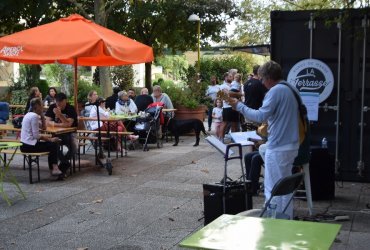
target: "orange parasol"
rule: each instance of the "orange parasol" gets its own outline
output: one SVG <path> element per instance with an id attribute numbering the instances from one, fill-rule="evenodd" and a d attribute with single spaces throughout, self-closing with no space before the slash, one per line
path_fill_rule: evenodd
<path id="1" fill-rule="evenodd" d="M 74 100 L 77 109 L 77 65 L 86 66 L 106 66 L 125 65 L 149 62 L 153 61 L 153 53 L 152 48 L 92 22 L 77 14 L 73 14 L 66 18 L 62 18 L 57 21 L 19 32 L 0 38 L 0 59 L 5 61 L 22 63 L 27 64 L 42 64 L 57 63 L 74 65 L 75 69 Z"/>

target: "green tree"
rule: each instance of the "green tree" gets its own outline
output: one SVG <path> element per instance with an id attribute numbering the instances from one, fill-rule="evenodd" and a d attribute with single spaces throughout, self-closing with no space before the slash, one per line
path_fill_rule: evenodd
<path id="1" fill-rule="evenodd" d="M 94 21 L 98 24 L 104 27 L 107 27 L 107 22 L 108 18 L 115 9 L 117 5 L 122 3 L 124 7 L 127 1 L 117 0 L 96 0 L 92 1 L 86 0 L 67 0 L 73 4 L 76 9 L 76 11 L 80 13 L 87 18 L 93 17 Z M 112 91 L 112 87 L 110 79 L 109 67 L 97 67 L 100 69 L 96 71 L 99 75 L 99 82 L 101 87 L 103 91 L 103 96 L 107 96 L 111 95 Z"/>
<path id="2" fill-rule="evenodd" d="M 189 66 L 185 56 L 183 55 L 168 55 L 164 56 L 160 56 L 156 58 L 156 60 L 155 64 L 159 66 L 162 66 L 165 74 L 169 77 L 176 81 L 185 81 L 186 79 L 187 70 Z"/>
<path id="3" fill-rule="evenodd" d="M 126 66 L 119 66 L 111 67 L 111 71 L 110 69 L 112 80 L 114 85 L 126 90 L 133 87 L 134 83 L 134 71 L 132 66 L 130 65 Z"/>
<path id="4" fill-rule="evenodd" d="M 270 24 L 270 12 L 274 10 L 307 10 L 311 9 L 316 10 L 332 9 L 359 8 L 370 7 L 370 2 L 367 0 L 298 0 L 294 1 L 290 0 L 273 0 L 269 1 L 251 0 L 243 0 L 240 7 L 241 13 L 237 26 L 234 33 L 236 34 L 231 40 L 230 45 L 250 45 L 270 43 L 270 33 L 271 29 Z"/>
<path id="5" fill-rule="evenodd" d="M 216 0 L 212 1 L 204 0 L 190 0 L 186 1 L 178 0 L 169 1 L 147 0 L 132 0 L 130 1 L 122 1 L 114 11 L 113 15 L 109 16 L 108 21 L 108 26 L 153 48 L 156 56 L 162 54 L 163 49 L 168 49 L 172 51 L 184 51 L 188 49 L 195 49 L 197 45 L 197 33 L 195 24 L 187 20 L 190 14 L 195 13 L 201 18 L 201 40 L 205 46 L 208 39 L 218 42 L 225 39 L 220 32 L 225 29 L 227 23 L 239 14 L 237 7 L 234 1 L 230 0 Z M 151 90 L 151 63 L 146 63 L 146 87 Z"/>

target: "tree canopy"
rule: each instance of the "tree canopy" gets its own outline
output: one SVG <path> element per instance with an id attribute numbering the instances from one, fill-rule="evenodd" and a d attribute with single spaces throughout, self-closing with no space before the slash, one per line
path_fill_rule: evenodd
<path id="1" fill-rule="evenodd" d="M 272 0 L 268 1 L 254 0 L 243 0 L 240 7 L 241 13 L 237 26 L 234 33 L 236 34 L 231 40 L 230 45 L 248 45 L 265 44 L 270 42 L 270 12 L 274 10 L 316 10 L 331 9 L 360 8 L 370 7 L 370 2 L 367 0 L 292 0 Z"/>

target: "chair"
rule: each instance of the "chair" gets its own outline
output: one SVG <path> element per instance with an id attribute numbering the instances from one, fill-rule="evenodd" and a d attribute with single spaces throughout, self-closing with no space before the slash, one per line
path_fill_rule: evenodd
<path id="1" fill-rule="evenodd" d="M 254 209 L 242 212 L 237 215 L 239 215 L 243 216 L 258 217 L 267 217 L 266 215 L 266 211 L 270 204 L 272 199 L 276 196 L 281 196 L 291 194 L 293 194 L 288 203 L 284 208 L 282 213 L 277 213 L 277 218 L 286 219 L 290 219 L 289 215 L 284 214 L 289 205 L 292 200 L 304 177 L 304 173 L 299 173 L 288 176 L 279 180 L 274 186 L 271 192 L 271 196 L 267 201 L 263 209 Z"/>
<path id="2" fill-rule="evenodd" d="M 2 124 L 6 124 L 6 123 L 9 118 L 9 104 L 6 102 L 0 102 L 0 123 Z"/>

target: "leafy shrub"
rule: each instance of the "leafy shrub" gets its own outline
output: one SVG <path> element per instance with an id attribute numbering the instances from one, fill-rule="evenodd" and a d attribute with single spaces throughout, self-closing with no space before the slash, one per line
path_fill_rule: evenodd
<path id="1" fill-rule="evenodd" d="M 81 103 L 83 103 L 87 102 L 87 98 L 88 94 L 91 90 L 93 90 L 97 91 L 98 95 L 101 95 L 102 92 L 100 86 L 98 86 L 87 81 L 83 80 L 79 80 L 78 83 L 78 90 L 77 101 Z M 69 97 L 73 99 L 73 96 Z"/>
<path id="2" fill-rule="evenodd" d="M 249 57 L 240 55 L 234 55 L 230 56 L 226 56 L 207 58 L 202 58 L 201 63 L 201 80 L 208 82 L 211 76 L 213 75 L 217 76 L 222 83 L 223 78 L 223 74 L 227 72 L 231 69 L 237 69 L 239 73 L 243 75 L 243 79 L 245 80 L 247 75 L 252 71 L 253 63 Z M 196 70 L 194 66 L 190 66 L 188 70 L 188 79 L 192 77 L 196 74 Z"/>
<path id="3" fill-rule="evenodd" d="M 205 89 L 209 86 L 205 82 L 203 83 L 199 82 L 195 79 L 191 79 L 186 85 L 176 84 L 172 81 L 168 80 L 159 79 L 154 84 L 161 86 L 162 92 L 166 93 L 170 97 L 172 102 L 175 107 L 183 106 L 187 108 L 197 108 L 200 104 L 205 104 L 205 99 L 204 97 L 205 93 Z"/>
<path id="4" fill-rule="evenodd" d="M 118 66 L 110 67 L 110 72 L 113 84 L 120 87 L 121 89 L 126 90 L 133 87 L 134 83 L 134 71 L 132 65 L 127 65 L 129 66 Z"/>
<path id="5" fill-rule="evenodd" d="M 40 79 L 36 84 L 35 86 L 39 88 L 40 92 L 42 93 L 42 97 L 45 98 L 48 93 L 49 86 L 47 81 L 42 79 Z"/>

